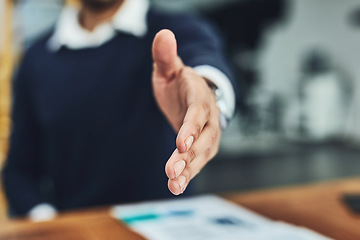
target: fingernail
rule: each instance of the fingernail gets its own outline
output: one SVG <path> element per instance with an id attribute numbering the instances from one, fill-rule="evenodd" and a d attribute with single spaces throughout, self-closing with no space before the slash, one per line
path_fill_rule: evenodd
<path id="1" fill-rule="evenodd" d="M 179 160 L 181 161 L 177 161 L 173 166 L 175 173 L 175 178 L 177 178 L 183 171 L 186 165 L 186 162 L 183 160 Z"/>
<path id="2" fill-rule="evenodd" d="M 191 147 L 192 143 L 193 145 L 194 137 L 193 136 L 189 136 L 185 141 L 186 149 L 187 152 Z"/>
<path id="3" fill-rule="evenodd" d="M 185 188 L 186 178 L 185 176 L 181 175 L 177 178 L 177 181 L 180 187 L 180 191 L 183 192 Z"/>
<path id="4" fill-rule="evenodd" d="M 186 187 L 185 185 L 180 194 L 183 194 L 186 189 L 187 185 Z"/>

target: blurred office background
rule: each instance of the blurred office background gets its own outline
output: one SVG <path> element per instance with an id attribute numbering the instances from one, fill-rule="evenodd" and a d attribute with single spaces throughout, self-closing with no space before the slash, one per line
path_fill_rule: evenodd
<path id="1" fill-rule="evenodd" d="M 356 0 L 221 0 L 151 0 L 154 6 L 163 10 L 177 12 L 185 11 L 203 15 L 211 20 L 222 35 L 227 46 L 227 51 L 239 84 L 240 96 L 236 115 L 230 126 L 224 133 L 220 151 L 218 155 L 194 181 L 193 186 L 196 192 L 201 193 L 233 191 L 271 187 L 359 175 L 360 169 L 360 78 L 360 2 Z M 9 129 L 10 83 L 11 73 L 23 51 L 41 34 L 54 24 L 64 2 L 60 0 L 0 0 L 0 167 L 5 158 Z M 4 198 L 0 198 L 0 219 L 5 217 Z"/>

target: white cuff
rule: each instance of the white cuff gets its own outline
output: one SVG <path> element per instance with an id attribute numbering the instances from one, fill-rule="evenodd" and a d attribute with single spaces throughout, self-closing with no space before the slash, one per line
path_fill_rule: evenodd
<path id="1" fill-rule="evenodd" d="M 229 79 L 223 72 L 216 68 L 209 65 L 201 65 L 193 68 L 197 74 L 205 78 L 213 83 L 221 92 L 221 98 L 219 98 L 217 103 L 219 108 L 221 112 L 227 120 L 231 119 L 235 111 L 235 95 L 233 87 Z"/>
<path id="2" fill-rule="evenodd" d="M 56 217 L 57 212 L 55 208 L 55 207 L 50 204 L 46 203 L 42 203 L 37 205 L 31 209 L 28 215 L 32 221 L 37 222 L 42 221 L 46 221 L 51 220 Z"/>

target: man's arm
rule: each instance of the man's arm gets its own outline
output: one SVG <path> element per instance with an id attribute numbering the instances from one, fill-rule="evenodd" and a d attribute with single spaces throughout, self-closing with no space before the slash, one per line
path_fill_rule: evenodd
<path id="1" fill-rule="evenodd" d="M 224 115 L 230 120 L 235 110 L 235 99 L 237 91 L 234 77 L 229 67 L 230 65 L 225 56 L 225 48 L 220 35 L 212 25 L 200 18 L 194 17 L 188 17 L 186 21 L 182 21 L 181 27 L 178 26 L 170 28 L 174 33 L 178 43 L 178 53 L 185 65 L 191 67 L 201 76 L 213 83 L 224 94 L 222 97 L 223 103 L 225 108 L 219 107 Z"/>
<path id="2" fill-rule="evenodd" d="M 154 95 L 160 108 L 174 129 L 178 134 L 176 143 L 177 147 L 168 161 L 166 165 L 166 173 L 169 178 L 168 188 L 175 195 L 181 194 L 185 189 L 191 179 L 195 177 L 206 164 L 211 159 L 215 156 L 219 148 L 221 129 L 219 120 L 220 116 L 220 112 L 216 102 L 216 97 L 204 78 L 198 75 L 193 68 L 186 66 L 178 55 L 177 50 L 177 43 L 175 37 L 171 31 L 167 30 L 162 30 L 156 35 L 153 45 L 153 57 L 154 61 L 153 82 Z M 216 58 L 217 51 L 204 51 L 204 54 L 195 55 L 194 59 L 198 58 L 199 63 L 212 61 L 205 58 L 212 57 Z M 195 40 L 193 44 L 198 44 Z M 212 48 L 211 43 L 208 47 Z"/>
<path id="3" fill-rule="evenodd" d="M 41 195 L 38 185 L 41 174 L 40 154 L 41 136 L 41 131 L 32 107 L 31 88 L 31 62 L 29 58 L 25 56 L 13 85 L 14 101 L 12 111 L 12 130 L 10 140 L 10 147 L 8 157 L 5 163 L 2 176 L 4 187 L 9 204 L 10 210 L 12 215 L 23 215 L 28 214 L 33 207 L 45 201 Z"/>

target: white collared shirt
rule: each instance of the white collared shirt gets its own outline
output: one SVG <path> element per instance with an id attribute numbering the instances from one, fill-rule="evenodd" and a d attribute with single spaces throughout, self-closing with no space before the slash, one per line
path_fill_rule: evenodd
<path id="1" fill-rule="evenodd" d="M 147 28 L 146 15 L 149 8 L 149 4 L 148 0 L 132 0 L 130 1 L 126 0 L 119 9 L 110 22 L 106 22 L 99 25 L 92 31 L 88 31 L 81 26 L 79 22 L 79 9 L 72 6 L 65 7 L 61 13 L 56 25 L 54 33 L 48 42 L 48 46 L 51 51 L 55 51 L 59 50 L 61 46 L 66 46 L 71 49 L 77 49 L 93 47 L 98 47 L 111 39 L 116 35 L 116 30 L 128 33 L 137 37 L 143 37 L 147 32 Z"/>

